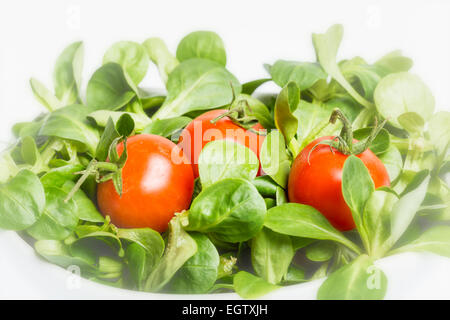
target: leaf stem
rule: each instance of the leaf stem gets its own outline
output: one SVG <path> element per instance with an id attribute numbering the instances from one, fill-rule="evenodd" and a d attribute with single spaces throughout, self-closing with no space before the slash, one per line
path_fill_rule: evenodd
<path id="1" fill-rule="evenodd" d="M 338 67 L 337 68 L 338 72 L 334 77 L 339 84 L 353 97 L 356 101 L 367 109 L 372 110 L 375 108 L 375 105 L 364 98 L 350 85 L 342 74 Z"/>
<path id="2" fill-rule="evenodd" d="M 142 115 L 148 118 L 148 117 L 144 110 L 142 105 L 139 101 L 135 100 L 136 101 L 131 102 L 129 106 L 130 111 L 137 114 Z"/>
<path id="3" fill-rule="evenodd" d="M 82 176 L 81 176 L 68 194 L 64 201 L 66 204 L 81 187 L 88 177 L 96 172 L 97 166 L 97 160 L 93 159 L 89 164 L 87 168 L 83 172 Z"/>
<path id="4" fill-rule="evenodd" d="M 97 162 L 96 164 L 96 168 L 108 171 L 113 171 L 111 172 L 117 171 L 118 168 L 116 164 L 108 162 Z"/>
<path id="5" fill-rule="evenodd" d="M 295 159 L 298 154 L 300 151 L 301 147 L 296 138 L 292 138 L 289 142 L 288 144 L 288 148 L 292 154 L 294 159 Z"/>
<path id="6" fill-rule="evenodd" d="M 217 124 L 216 123 L 223 118 L 230 116 L 234 113 L 235 113 L 237 112 L 233 110 L 229 110 L 229 111 L 222 114 L 211 120 L 209 121 L 213 124 Z"/>
<path id="7" fill-rule="evenodd" d="M 360 247 L 353 242 L 349 240 L 345 237 L 343 237 L 343 238 L 340 242 L 348 248 L 350 249 L 359 255 L 361 255 L 363 253 Z"/>

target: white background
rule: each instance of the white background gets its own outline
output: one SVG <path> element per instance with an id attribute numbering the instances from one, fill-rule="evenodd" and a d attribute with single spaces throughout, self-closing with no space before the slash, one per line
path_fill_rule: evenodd
<path id="1" fill-rule="evenodd" d="M 242 0 L 212 1 L 189 0 L 181 1 L 138 1 L 134 0 L 120 1 L 91 1 L 41 0 L 37 1 L 11 0 L 1 0 L 0 5 L 0 150 L 11 140 L 10 128 L 13 123 L 31 119 L 44 109 L 33 98 L 28 82 L 30 77 L 36 77 L 52 89 L 52 72 L 54 61 L 64 47 L 73 41 L 84 40 L 85 46 L 84 86 L 92 73 L 100 64 L 104 52 L 114 41 L 125 40 L 144 41 L 147 37 L 159 36 L 166 41 L 170 49 L 174 51 L 179 40 L 190 31 L 202 29 L 216 31 L 223 39 L 227 49 L 228 67 L 242 82 L 266 76 L 262 63 L 272 63 L 279 58 L 309 61 L 315 60 L 311 39 L 311 32 L 323 32 L 334 23 L 342 23 L 345 28 L 344 39 L 339 52 L 339 59 L 360 55 L 371 63 L 387 52 L 398 49 L 414 60 L 413 72 L 419 74 L 435 94 L 437 109 L 450 109 L 450 1 L 441 0 L 415 1 L 365 1 L 359 0 L 329 1 L 319 0 L 297 1 L 276 0 L 270 1 L 246 1 Z M 12 289 L 12 283 L 22 283 L 12 290 L 19 296 L 31 281 L 17 281 L 24 273 L 39 274 L 39 269 L 48 264 L 37 263 L 33 266 L 34 257 L 23 256 L 24 266 L 4 259 L 0 251 L 0 287 L 4 288 L 3 297 Z M 161 86 L 157 72 L 153 67 L 144 81 L 144 86 Z M 10 253 L 15 251 L 13 237 L 0 231 L 0 238 L 11 240 Z M 16 256 L 33 254 L 19 245 Z M 35 283 L 34 289 L 38 294 L 43 286 Z M 0 249 L 7 247 L 4 242 Z M 12 274 L 5 275 L 5 270 Z"/>
<path id="2" fill-rule="evenodd" d="M 83 40 L 85 44 L 84 86 L 101 61 L 104 51 L 114 42 L 120 40 L 132 40 L 141 42 L 152 36 L 162 37 L 174 52 L 179 40 L 190 31 L 202 29 L 217 31 L 224 40 L 227 50 L 229 69 L 242 81 L 253 79 L 266 75 L 262 63 L 272 63 L 279 58 L 313 61 L 315 57 L 311 41 L 311 32 L 324 32 L 332 23 L 342 23 L 345 28 L 344 39 L 339 52 L 339 58 L 350 58 L 358 54 L 372 62 L 391 50 L 402 49 L 404 53 L 414 59 L 414 72 L 420 75 L 433 91 L 439 109 L 450 109 L 450 1 L 443 0 L 375 1 L 352 0 L 334 1 L 315 0 L 299 1 L 274 0 L 269 1 L 228 0 L 224 1 L 202 0 L 176 1 L 124 0 L 120 1 L 108 0 L 83 1 L 51 0 L 28 1 L 20 0 L 1 0 L 0 8 L 0 141 L 7 142 L 10 138 L 10 128 L 13 123 L 30 119 L 44 109 L 33 98 L 28 82 L 30 77 L 36 77 L 52 89 L 52 70 L 56 58 L 64 47 L 74 41 Z M 156 69 L 151 69 L 144 82 L 144 86 L 161 86 Z"/>

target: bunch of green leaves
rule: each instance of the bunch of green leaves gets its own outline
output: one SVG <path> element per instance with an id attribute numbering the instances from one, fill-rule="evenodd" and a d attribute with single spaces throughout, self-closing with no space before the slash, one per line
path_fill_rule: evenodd
<path id="1" fill-rule="evenodd" d="M 154 291 L 161 290 L 176 275 L 170 286 L 175 292 L 202 292 L 210 290 L 216 280 L 220 260 L 214 245 L 208 237 L 192 231 L 190 235 L 181 229 L 178 218 L 171 222 L 166 249 L 162 236 L 150 229 L 118 229 L 99 213 L 96 206 L 96 184 L 111 179 L 118 193 L 122 192 L 121 170 L 127 161 L 126 138 L 137 133 L 147 133 L 160 135 L 176 141 L 180 130 L 192 120 L 190 114 L 231 104 L 237 95 L 259 111 L 265 109 L 256 99 L 249 96 L 240 96 L 241 86 L 235 77 L 225 68 L 226 56 L 223 43 L 219 36 L 211 31 L 192 32 L 181 41 L 174 57 L 160 38 L 150 38 L 142 44 L 130 41 L 121 41 L 114 44 L 105 52 L 101 66 L 90 76 L 85 94 L 81 93 L 81 77 L 83 62 L 83 44 L 78 42 L 66 47 L 57 60 L 54 72 L 54 93 L 33 77 L 30 81 L 34 96 L 48 110 L 33 121 L 15 124 L 13 131 L 17 139 L 1 156 L 1 173 L 2 207 L 0 211 L 0 228 L 23 231 L 32 237 L 37 252 L 46 259 L 64 267 L 75 265 L 80 267 L 83 275 L 93 280 L 117 286 Z M 252 217 L 260 219 L 257 227 L 248 221 L 241 226 L 249 232 L 248 239 L 261 227 L 265 205 L 252 184 L 238 180 L 233 187 L 243 190 L 248 187 L 249 197 L 257 204 Z M 150 62 L 156 63 L 168 93 L 157 92 L 141 87 Z M 193 288 L 188 280 L 204 274 L 197 266 L 209 257 L 215 260 L 204 267 L 210 270 L 208 281 Z M 229 272 L 230 258 L 223 260 L 221 277 Z M 116 147 L 123 142 L 123 152 L 119 154 Z M 175 245 L 184 239 L 186 246 L 179 248 Z M 271 118 L 267 111 L 264 115 L 270 125 Z M 250 173 L 256 175 L 254 165 Z"/>
<path id="2" fill-rule="evenodd" d="M 434 113 L 434 100 L 428 88 L 418 77 L 407 72 L 412 67 L 412 61 L 397 51 L 386 55 L 372 65 L 357 57 L 349 60 L 335 61 L 342 36 L 342 26 L 336 25 L 323 34 L 313 34 L 313 41 L 318 61 L 314 63 L 279 60 L 272 66 L 266 65 L 273 81 L 283 89 L 271 105 L 277 130 L 269 132 L 263 144 L 260 156 L 262 168 L 269 177 L 255 179 L 255 184 L 261 193 L 274 195 L 277 190 L 285 190 L 292 161 L 301 149 L 320 136 L 336 136 L 341 129 L 340 124 L 329 124 L 330 117 L 336 108 L 349 119 L 354 129 L 353 138 L 366 141 L 376 125 L 374 119 L 385 119 L 388 123 L 370 143 L 369 148 L 385 163 L 391 182 L 391 187 L 375 190 L 366 168 L 358 158 L 352 156 L 346 161 L 342 190 L 357 225 L 357 233 L 342 234 L 333 228 L 323 216 L 313 208 L 296 204 L 283 204 L 274 199 L 266 201 L 268 209 L 264 228 L 276 233 L 269 242 L 267 231 L 252 240 L 254 252 L 265 250 L 266 255 L 262 259 L 266 268 L 262 270 L 257 257 L 252 257 L 255 271 L 262 279 L 241 275 L 236 285 L 245 297 L 256 297 L 255 290 L 250 294 L 242 287 L 243 279 L 261 289 L 263 294 L 287 280 L 292 265 L 282 263 L 284 256 L 287 262 L 292 254 L 287 241 L 281 242 L 280 234 L 291 237 L 299 245 L 293 249 L 316 265 L 309 270 L 311 280 L 329 275 L 317 296 L 323 299 L 378 299 L 383 297 L 387 286 L 386 276 L 373 264 L 376 260 L 393 253 L 411 250 L 426 250 L 448 256 L 448 238 L 443 232 L 449 228 L 439 225 L 435 226 L 437 221 L 449 220 L 449 194 L 445 175 L 448 171 L 448 134 L 449 112 Z"/>
<path id="3" fill-rule="evenodd" d="M 84 46 L 79 41 L 67 47 L 56 60 L 53 92 L 33 77 L 30 81 L 32 92 L 47 111 L 31 121 L 19 123 L 12 128 L 16 139 L 0 156 L 0 228 L 21 231 L 44 259 L 63 267 L 78 266 L 84 277 L 113 286 L 153 292 L 196 293 L 234 291 L 245 298 L 255 298 L 284 286 L 327 277 L 317 294 L 319 299 L 380 299 L 385 295 L 388 279 L 375 263 L 380 258 L 403 251 L 429 251 L 450 257 L 449 228 L 441 223 L 450 220 L 449 190 L 445 175 L 449 172 L 449 112 L 434 112 L 434 97 L 418 76 L 408 73 L 413 62 L 395 50 L 372 64 L 359 57 L 337 61 L 338 51 L 343 35 L 343 26 L 335 25 L 322 34 L 312 35 L 317 62 L 279 61 L 265 67 L 271 76 L 242 84 L 226 68 L 227 57 L 223 41 L 215 32 L 203 31 L 192 32 L 182 39 L 173 55 L 162 39 L 152 37 L 143 42 L 121 41 L 112 45 L 104 54 L 102 64 L 90 77 L 85 94 L 80 93 Z M 258 122 L 268 130 L 259 154 L 231 141 L 213 141 L 206 145 L 199 157 L 199 171 L 194 198 L 188 211 L 176 214 L 163 235 L 151 229 L 120 229 L 97 211 L 95 187 L 98 182 L 112 179 L 118 193 L 122 191 L 121 170 L 126 162 L 126 138 L 134 134 L 145 133 L 160 135 L 177 143 L 180 131 L 197 115 L 216 108 L 228 108 L 227 116 L 247 130 Z M 310 206 L 287 202 L 287 182 L 292 162 L 302 149 L 319 137 L 337 135 L 342 129 L 341 123 L 329 123 L 336 107 L 349 120 L 355 140 L 367 140 L 376 125 L 375 118 L 388 122 L 368 146 L 387 167 L 391 186 L 376 189 L 366 168 L 356 156 L 349 156 L 344 165 L 342 191 L 357 227 L 356 231 L 343 233 L 335 229 L 322 214 Z M 142 87 L 150 63 L 154 63 L 165 86 L 165 93 Z M 281 87 L 280 93 L 258 95 L 257 89 L 270 80 Z M 125 145 L 120 156 L 116 150 L 119 143 Z M 257 176 L 260 166 L 265 175 Z"/>

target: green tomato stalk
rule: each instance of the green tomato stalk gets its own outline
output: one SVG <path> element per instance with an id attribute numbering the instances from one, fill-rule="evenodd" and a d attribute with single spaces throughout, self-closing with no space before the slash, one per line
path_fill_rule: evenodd
<path id="1" fill-rule="evenodd" d="M 81 176 L 68 194 L 64 201 L 68 202 L 81 187 L 88 177 L 94 175 L 97 183 L 105 182 L 111 179 L 117 192 L 121 197 L 123 188 L 122 181 L 122 169 L 126 163 L 127 157 L 126 137 L 117 137 L 111 144 L 109 150 L 109 158 L 110 162 L 103 161 L 99 161 L 95 158 L 91 160 L 86 169 L 74 174 L 80 174 Z M 116 149 L 117 145 L 122 139 L 124 144 L 124 149 L 121 156 L 119 157 Z"/>
<path id="2" fill-rule="evenodd" d="M 232 101 L 228 110 L 228 111 L 211 120 L 211 123 L 214 124 L 224 117 L 228 117 L 233 123 L 243 128 L 244 129 L 249 131 L 258 135 L 266 135 L 266 133 L 258 131 L 253 129 L 253 126 L 258 123 L 258 119 L 255 117 L 250 115 L 252 111 L 251 107 L 247 101 L 241 100 L 236 103 L 236 97 L 234 89 L 232 85 L 232 90 L 233 96 Z"/>
<path id="3" fill-rule="evenodd" d="M 310 153 L 319 145 L 327 145 L 338 150 L 340 152 L 345 155 L 357 155 L 363 153 L 371 144 L 384 126 L 387 121 L 388 120 L 384 120 L 381 124 L 378 124 L 378 120 L 375 116 L 375 123 L 373 128 L 369 136 L 359 141 L 355 142 L 353 140 L 353 130 L 351 122 L 346 118 L 342 111 L 338 109 L 334 109 L 332 113 L 329 122 L 334 125 L 338 119 L 343 123 L 343 127 L 339 135 L 331 140 L 324 140 L 315 145 L 311 150 Z"/>

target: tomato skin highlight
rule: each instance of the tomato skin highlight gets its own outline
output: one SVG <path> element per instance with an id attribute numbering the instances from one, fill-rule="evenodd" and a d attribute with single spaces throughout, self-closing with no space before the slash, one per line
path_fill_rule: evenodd
<path id="1" fill-rule="evenodd" d="M 214 124 L 210 121 L 229 111 L 222 109 L 207 111 L 193 120 L 182 132 L 180 136 L 180 140 L 178 145 L 182 148 L 185 154 L 192 164 L 195 178 L 199 176 L 198 165 L 198 159 L 201 151 L 207 143 L 216 140 L 224 140 L 222 139 L 232 140 L 247 147 L 255 153 L 259 160 L 259 152 L 265 137 L 246 130 L 232 122 L 230 118 L 224 117 L 219 120 Z M 256 132 L 264 129 L 259 123 L 252 127 Z"/>
<path id="2" fill-rule="evenodd" d="M 299 153 L 294 161 L 289 175 L 288 190 L 289 201 L 309 205 L 315 208 L 323 214 L 330 222 L 334 227 L 341 231 L 347 231 L 355 228 L 355 224 L 350 209 L 346 203 L 343 196 L 341 187 L 342 183 L 342 174 L 344 163 L 348 156 L 333 148 L 333 153 L 328 145 L 319 145 L 310 153 L 311 149 L 320 141 L 333 139 L 333 137 L 321 137 L 312 142 Z M 390 182 L 387 170 L 381 161 L 371 150 L 367 150 L 355 156 L 360 158 L 368 169 L 376 188 L 383 186 L 389 186 Z"/>
<path id="3" fill-rule="evenodd" d="M 115 189 L 111 179 L 98 185 L 97 194 L 98 205 L 103 215 L 109 215 L 113 224 L 122 228 L 142 228 L 147 227 L 163 233 L 167 228 L 169 222 L 176 212 L 188 209 L 192 198 L 194 183 L 192 168 L 179 147 L 171 141 L 161 136 L 146 134 L 141 134 L 128 138 L 127 143 L 127 151 L 128 155 L 126 163 L 122 170 L 123 192 L 121 198 Z M 117 148 L 119 155 L 123 152 L 123 143 L 120 143 Z"/>

